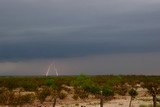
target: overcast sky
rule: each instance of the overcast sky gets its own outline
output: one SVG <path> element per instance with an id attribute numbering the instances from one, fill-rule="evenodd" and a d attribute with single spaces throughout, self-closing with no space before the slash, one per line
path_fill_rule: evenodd
<path id="1" fill-rule="evenodd" d="M 41 75 L 45 72 L 49 64 L 54 61 L 61 75 L 73 75 L 82 73 L 91 74 L 141 74 L 160 75 L 160 23 L 160 0 L 0 0 L 0 75 Z"/>

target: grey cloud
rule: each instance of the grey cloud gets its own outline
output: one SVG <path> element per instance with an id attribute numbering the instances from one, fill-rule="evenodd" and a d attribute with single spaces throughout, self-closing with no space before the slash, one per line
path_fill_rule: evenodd
<path id="1" fill-rule="evenodd" d="M 54 60 L 57 64 L 57 66 L 61 75 L 71 75 L 83 73 L 92 74 L 152 74 L 159 75 L 160 51 L 160 25 L 159 21 L 160 17 L 160 0 L 85 0 L 0 0 L 0 75 L 41 75 L 47 68 L 48 64 Z"/>
<path id="2" fill-rule="evenodd" d="M 132 1 L 124 0 L 106 0 L 99 0 L 101 1 L 93 0 L 83 0 L 79 1 L 71 0 L 28 0 L 1 0 L 0 3 L 0 61 L 22 60 L 53 58 L 59 58 L 74 57 L 95 55 L 99 54 L 128 53 L 142 53 L 159 52 L 160 29 L 160 25 L 159 21 L 160 17 L 160 4 L 159 0 L 130 0 Z"/>
<path id="3" fill-rule="evenodd" d="M 20 35 L 19 34 L 19 38 L 9 37 L 6 40 L 2 38 L 0 45 L 0 55 L 1 55 L 0 59 L 3 60 L 22 60 L 44 58 L 58 58 L 75 57 L 93 55 L 98 54 L 102 54 L 123 53 L 136 53 L 141 52 L 139 53 L 146 52 L 158 52 L 160 51 L 160 47 L 159 42 L 160 38 L 158 34 L 160 34 L 160 33 L 158 29 L 142 30 L 136 32 L 134 31 L 120 31 L 121 35 L 120 36 L 118 32 L 113 33 L 103 32 L 101 27 L 98 32 L 98 28 L 94 33 L 94 28 L 92 31 L 92 29 L 88 31 L 78 31 L 63 33 L 53 34 L 55 33 L 39 32 L 30 32 L 22 34 L 27 36 L 22 36 Z M 29 37 L 26 35 L 35 35 L 33 36 L 29 36 Z M 54 36 L 51 35 L 56 35 Z"/>

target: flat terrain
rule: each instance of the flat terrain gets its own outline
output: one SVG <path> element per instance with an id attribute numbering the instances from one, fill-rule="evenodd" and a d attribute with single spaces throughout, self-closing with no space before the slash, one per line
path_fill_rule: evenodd
<path id="1" fill-rule="evenodd" d="M 160 76 L 147 76 L 139 75 L 141 76 L 129 75 L 120 75 L 116 76 L 112 75 L 94 76 L 82 75 L 77 76 L 67 76 L 51 77 L 53 76 L 47 77 L 0 77 L 0 107 L 18 106 L 25 107 L 53 107 L 53 102 L 56 98 L 56 107 L 100 107 L 100 99 L 103 95 L 104 107 L 129 107 L 131 96 L 130 92 L 133 88 L 136 92 L 135 98 L 132 100 L 131 107 L 152 107 L 153 103 L 153 99 L 152 92 L 156 93 L 157 101 L 157 107 L 159 107 L 160 103 Z M 101 90 L 104 93 L 100 94 Z"/>

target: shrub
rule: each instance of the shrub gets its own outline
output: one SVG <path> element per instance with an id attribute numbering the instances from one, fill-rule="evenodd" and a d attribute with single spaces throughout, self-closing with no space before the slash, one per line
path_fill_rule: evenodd
<path id="1" fill-rule="evenodd" d="M 22 95 L 19 93 L 20 94 L 14 93 L 14 92 L 9 90 L 6 88 L 1 88 L 0 91 L 0 104 L 5 105 L 22 105 L 28 103 L 32 103 L 35 99 L 35 98 L 34 94 L 28 94 Z"/>
<path id="2" fill-rule="evenodd" d="M 35 95 L 33 94 L 27 94 L 25 95 L 20 95 L 19 100 L 20 105 L 22 105 L 28 103 L 30 104 L 33 103 L 35 99 Z"/>
<path id="3" fill-rule="evenodd" d="M 45 100 L 47 96 L 51 95 L 51 91 L 53 91 L 51 89 L 47 87 L 43 87 L 42 89 L 38 90 L 37 89 L 36 96 L 38 98 L 41 103 L 43 103 Z"/>
<path id="4" fill-rule="evenodd" d="M 44 85 L 48 87 L 50 87 L 54 89 L 56 89 L 56 85 L 54 80 L 52 79 L 48 79 L 44 81 Z"/>
<path id="5" fill-rule="evenodd" d="M 81 92 L 85 92 L 86 95 L 87 92 L 93 94 L 98 94 L 100 90 L 99 86 L 94 84 L 90 77 L 89 77 L 85 75 L 81 75 L 79 76 L 73 81 L 72 80 L 72 84 L 76 90 L 82 90 L 80 92 L 81 95 L 82 93 Z"/>
<path id="6" fill-rule="evenodd" d="M 67 97 L 67 93 L 61 92 L 60 91 L 59 98 L 61 99 L 65 99 Z"/>
<path id="7" fill-rule="evenodd" d="M 29 81 L 23 81 L 19 83 L 19 87 L 21 87 L 25 89 L 27 91 L 32 91 L 36 90 L 38 86 L 36 86 L 38 85 L 34 83 Z"/>
<path id="8" fill-rule="evenodd" d="M 0 104 L 4 105 L 8 105 L 12 99 L 14 95 L 14 93 L 6 88 L 5 89 L 4 87 L 0 89 Z"/>
<path id="9" fill-rule="evenodd" d="M 14 94 L 11 98 L 9 104 L 12 105 L 23 105 L 29 103 L 30 104 L 34 102 L 35 98 L 36 97 L 32 94 L 27 94 L 23 95 L 19 94 L 21 95 Z"/>
<path id="10" fill-rule="evenodd" d="M 99 94 L 100 90 L 100 87 L 97 85 L 92 84 L 88 84 L 88 86 L 87 84 L 85 88 L 84 86 L 84 90 L 92 94 Z"/>
<path id="11" fill-rule="evenodd" d="M 107 97 L 109 97 L 114 96 L 114 92 L 112 88 L 108 86 L 104 86 L 102 89 L 103 95 Z"/>
<path id="12" fill-rule="evenodd" d="M 93 83 L 89 77 L 85 75 L 81 74 L 81 75 L 77 77 L 73 82 L 72 80 L 72 85 L 75 87 L 79 87 L 84 88 L 89 87 L 87 86 L 93 84 Z"/>

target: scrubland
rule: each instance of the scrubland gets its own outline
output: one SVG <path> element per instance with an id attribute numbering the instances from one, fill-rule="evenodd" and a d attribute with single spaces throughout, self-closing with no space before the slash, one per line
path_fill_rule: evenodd
<path id="1" fill-rule="evenodd" d="M 38 107 L 36 106 L 43 107 L 100 107 L 100 103 L 101 101 L 101 106 L 106 107 L 160 107 L 160 76 L 156 76 L 134 75 L 103 75 L 91 76 L 82 74 L 78 76 L 57 76 L 59 77 L 51 76 L 46 77 L 42 76 L 8 76 L 0 77 L 0 106 L 3 107 L 11 106 L 24 107 Z"/>

